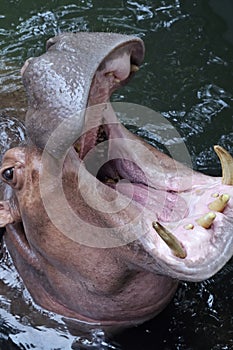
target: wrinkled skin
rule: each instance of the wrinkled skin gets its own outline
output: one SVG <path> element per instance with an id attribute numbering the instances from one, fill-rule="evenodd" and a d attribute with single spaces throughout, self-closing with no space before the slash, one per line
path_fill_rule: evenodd
<path id="1" fill-rule="evenodd" d="M 198 281 L 209 278 L 225 265 L 233 253 L 232 235 L 233 219 L 233 202 L 230 198 L 222 210 L 210 210 L 208 205 L 215 200 L 213 194 L 227 194 L 232 198 L 233 190 L 229 172 L 232 168 L 230 157 L 229 169 L 225 170 L 225 181 L 197 173 L 168 157 L 125 129 L 118 121 L 110 105 L 106 105 L 112 92 L 125 83 L 141 63 L 144 55 L 144 48 L 141 39 L 110 33 L 69 33 L 50 39 L 47 44 L 47 52 L 40 57 L 27 61 L 22 69 L 23 81 L 27 91 L 29 104 L 26 119 L 28 146 L 15 148 L 6 152 L 0 170 L 1 178 L 6 184 L 5 197 L 1 204 L 0 219 L 1 227 L 6 227 L 4 240 L 18 270 L 34 300 L 46 309 L 93 324 L 110 325 L 124 327 L 143 322 L 157 314 L 166 306 L 175 292 L 179 280 Z M 67 124 L 70 117 L 79 110 L 101 104 L 94 109 L 90 108 L 75 121 L 75 128 L 78 136 L 73 144 L 66 148 L 66 133 L 46 152 L 47 143 L 50 137 L 64 119 Z M 107 160 L 96 177 L 88 168 L 86 158 L 95 145 L 101 142 L 99 135 L 100 129 L 108 141 Z M 168 246 L 152 226 L 153 221 L 157 221 L 176 236 L 180 247 Z M 59 194 L 59 179 L 61 179 L 66 198 L 78 221 L 78 226 L 74 227 L 72 220 L 64 218 L 62 198 Z M 209 228 L 202 227 L 197 220 L 210 211 L 216 216 Z M 59 230 L 47 209 L 51 202 L 56 218 L 64 219 Z M 117 193 L 120 204 L 129 203 L 121 210 L 115 210 L 113 201 Z M 62 154 L 62 168 L 56 158 L 50 154 Z M 109 228 L 103 239 L 98 228 Z M 142 147 L 152 155 L 151 159 L 143 156 Z M 100 210 L 102 205 L 107 202 L 111 211 Z M 122 154 L 130 155 L 130 161 L 124 160 Z M 131 229 L 126 225 L 134 219 Z M 121 178 L 131 182 L 131 188 Z M 115 146 L 115 139 L 123 140 Z M 99 196 L 94 195 L 96 187 Z M 61 148 L 65 146 L 65 156 Z M 130 141 L 135 143 L 134 150 Z"/>

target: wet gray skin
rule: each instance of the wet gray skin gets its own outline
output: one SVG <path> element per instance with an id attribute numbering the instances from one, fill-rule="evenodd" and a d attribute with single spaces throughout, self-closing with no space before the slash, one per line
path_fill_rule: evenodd
<path id="1" fill-rule="evenodd" d="M 26 147 L 13 148 L 5 154 L 0 171 L 2 180 L 6 183 L 5 197 L 1 204 L 1 227 L 6 227 L 5 242 L 16 266 L 34 300 L 46 309 L 96 325 L 111 326 L 119 328 L 143 322 L 157 314 L 167 305 L 177 288 L 178 280 L 199 281 L 208 278 L 220 270 L 233 254 L 232 236 L 233 210 L 233 162 L 231 156 L 220 147 L 215 147 L 223 166 L 223 178 L 215 178 L 197 173 L 168 157 L 126 130 L 119 122 L 109 102 L 110 95 L 117 88 L 128 82 L 143 60 L 144 50 L 143 42 L 139 38 L 109 33 L 69 33 L 50 39 L 47 43 L 47 51 L 44 55 L 27 61 L 22 69 L 22 76 L 29 102 L 26 123 L 28 142 Z M 107 157 L 97 176 L 90 171 L 87 164 L 88 154 L 97 146 L 107 140 Z M 65 197 L 73 213 L 72 220 L 68 216 L 60 190 L 61 182 Z"/>

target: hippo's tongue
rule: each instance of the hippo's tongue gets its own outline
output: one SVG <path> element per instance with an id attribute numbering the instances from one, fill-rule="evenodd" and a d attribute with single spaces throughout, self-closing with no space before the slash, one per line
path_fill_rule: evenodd
<path id="1" fill-rule="evenodd" d="M 188 212 L 188 208 L 184 199 L 178 195 L 174 193 L 153 189 L 148 187 L 141 184 L 134 183 L 130 183 L 126 180 L 123 179 L 114 185 L 110 183 L 108 184 L 119 192 L 125 195 L 130 198 L 136 202 L 141 204 L 144 208 L 146 205 L 148 209 L 152 210 L 155 219 L 164 222 L 175 222 L 182 219 L 187 216 Z M 153 209 L 156 208 L 156 211 Z"/>
<path id="2" fill-rule="evenodd" d="M 95 114 L 95 123 L 92 124 L 93 128 L 83 134 L 80 140 L 76 143 L 75 147 L 79 154 L 79 156 L 85 164 L 86 169 L 100 181 L 109 187 L 124 195 L 129 199 L 151 212 L 151 218 L 164 222 L 175 222 L 182 219 L 188 215 L 188 208 L 185 201 L 177 192 L 178 182 L 182 183 L 179 189 L 187 189 L 187 185 L 179 179 L 173 178 L 173 183 L 166 185 L 166 180 L 169 174 L 164 172 L 159 165 L 152 170 L 157 173 L 152 178 L 145 166 L 146 161 L 143 157 L 143 151 L 147 152 L 148 145 L 145 147 L 141 145 L 141 141 L 136 142 L 142 149 L 141 157 L 135 158 L 131 143 L 136 141 L 130 140 L 127 134 L 127 130 L 118 122 L 110 104 L 106 104 L 105 107 L 101 107 L 102 111 L 101 115 L 106 123 L 96 127 L 98 111 Z M 88 112 L 89 119 L 92 114 L 90 110 Z"/>

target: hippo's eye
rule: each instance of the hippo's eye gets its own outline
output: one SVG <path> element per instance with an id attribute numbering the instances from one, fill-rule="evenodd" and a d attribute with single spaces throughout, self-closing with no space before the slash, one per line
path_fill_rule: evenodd
<path id="1" fill-rule="evenodd" d="M 12 167 L 7 169 L 2 173 L 2 177 L 7 181 L 12 181 L 14 176 L 14 167 Z"/>

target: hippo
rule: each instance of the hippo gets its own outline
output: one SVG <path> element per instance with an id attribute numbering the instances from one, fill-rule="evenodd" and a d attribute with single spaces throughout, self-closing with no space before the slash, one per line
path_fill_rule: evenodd
<path id="1" fill-rule="evenodd" d="M 233 256 L 233 158 L 225 149 L 218 145 L 213 146 L 222 164 L 222 177 L 214 177 L 202 174 L 171 158 L 129 131 L 120 123 L 109 100 L 114 90 L 126 84 L 138 70 L 144 59 L 144 44 L 140 38 L 116 33 L 98 33 L 80 32 L 75 33 L 63 33 L 48 40 L 45 53 L 38 57 L 26 60 L 21 72 L 28 99 L 28 107 L 25 120 L 27 139 L 25 145 L 9 149 L 4 155 L 0 170 L 0 176 L 5 185 L 4 198 L 0 203 L 0 227 L 5 228 L 3 239 L 12 260 L 34 301 L 43 308 L 96 327 L 114 327 L 120 329 L 143 323 L 160 313 L 171 300 L 180 281 L 202 281 L 216 274 Z M 93 162 L 98 169 L 92 169 Z"/>

